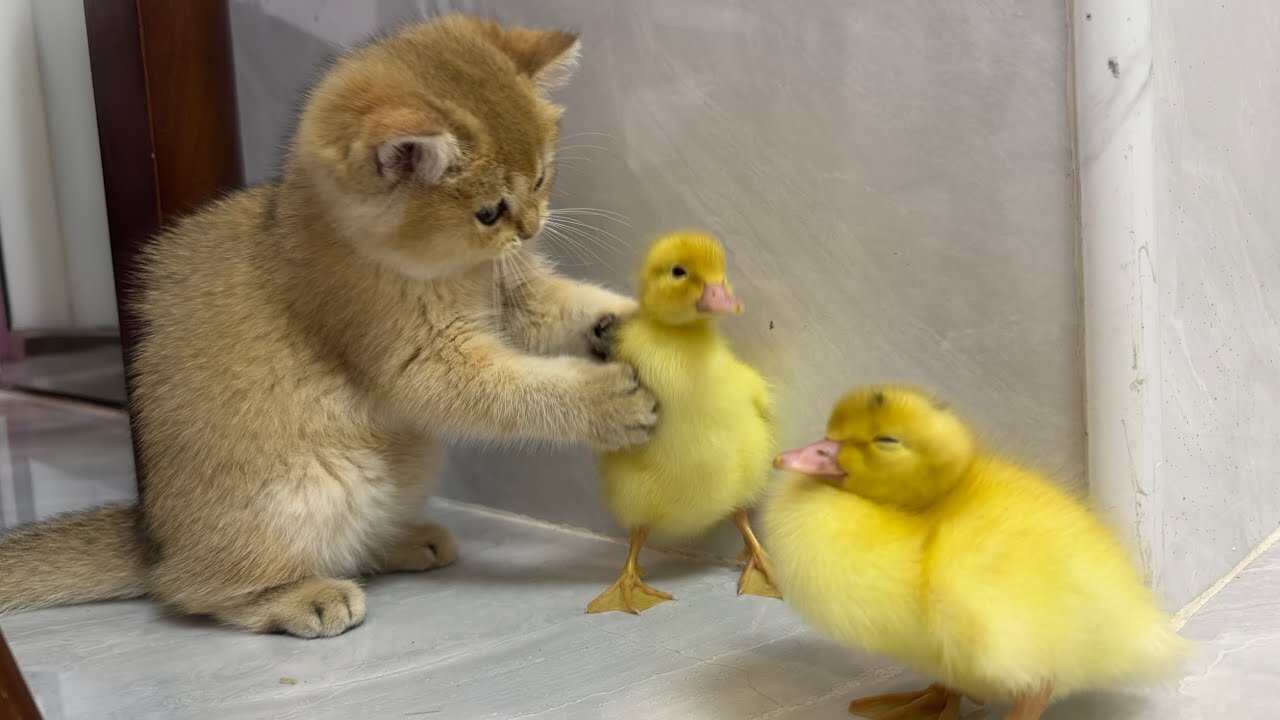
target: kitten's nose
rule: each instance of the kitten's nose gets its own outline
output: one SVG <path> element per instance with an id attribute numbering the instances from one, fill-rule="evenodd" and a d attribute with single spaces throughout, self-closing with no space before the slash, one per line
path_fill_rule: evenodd
<path id="1" fill-rule="evenodd" d="M 540 231 L 540 221 L 536 218 L 526 218 L 518 219 L 515 224 L 517 233 L 521 240 L 530 240 Z"/>

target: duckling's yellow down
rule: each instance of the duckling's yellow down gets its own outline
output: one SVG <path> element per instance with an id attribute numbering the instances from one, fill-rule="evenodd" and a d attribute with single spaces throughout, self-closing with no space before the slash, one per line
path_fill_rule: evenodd
<path id="1" fill-rule="evenodd" d="M 875 388 L 847 395 L 833 413 L 825 441 L 811 446 L 808 460 L 784 453 L 779 464 L 816 473 L 787 475 L 766 507 L 765 525 L 778 583 L 787 600 L 805 620 L 837 640 L 905 662 L 952 690 L 982 699 L 1011 701 L 1050 687 L 1054 696 L 1149 677 L 1173 666 L 1183 647 L 1114 534 L 1077 499 L 1035 473 L 976 448 L 970 431 L 956 416 L 920 393 L 899 388 Z"/>
<path id="2" fill-rule="evenodd" d="M 641 271 L 639 313 L 619 328 L 614 357 L 633 366 L 641 382 L 658 400 L 659 422 L 648 444 L 602 455 L 600 465 L 606 501 L 620 523 L 629 528 L 648 527 L 658 540 L 680 540 L 700 535 L 735 511 L 751 507 L 761 496 L 771 476 L 771 460 L 776 451 L 771 421 L 772 403 L 765 379 L 733 354 L 710 317 L 696 315 L 694 307 L 706 284 L 727 288 L 723 252 L 715 239 L 699 233 L 676 233 L 659 239 L 651 248 Z"/>

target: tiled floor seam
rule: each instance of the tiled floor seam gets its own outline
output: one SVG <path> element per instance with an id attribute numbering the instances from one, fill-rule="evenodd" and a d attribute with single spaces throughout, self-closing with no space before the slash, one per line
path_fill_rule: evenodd
<path id="1" fill-rule="evenodd" d="M 629 543 L 626 539 L 575 526 L 550 521 L 485 505 L 456 500 L 445 497 L 436 497 L 432 501 L 451 508 L 463 510 L 498 519 L 518 523 L 545 530 L 563 533 L 582 538 L 598 540 L 625 547 Z M 675 547 L 646 545 L 645 549 L 650 551 L 716 566 L 737 567 L 735 560 L 700 551 Z"/>
<path id="2" fill-rule="evenodd" d="M 89 414 L 99 417 L 108 417 L 114 419 L 128 420 L 127 410 L 108 407 L 104 405 L 57 397 L 44 394 L 27 392 L 19 388 L 0 386 L 0 400 L 9 398 L 68 412 Z"/>
<path id="3" fill-rule="evenodd" d="M 1188 603 L 1174 615 L 1174 628 L 1180 631 L 1197 612 L 1280 539 L 1280 525 L 1256 546 L 1238 563 L 1220 579 L 1197 597 Z"/>

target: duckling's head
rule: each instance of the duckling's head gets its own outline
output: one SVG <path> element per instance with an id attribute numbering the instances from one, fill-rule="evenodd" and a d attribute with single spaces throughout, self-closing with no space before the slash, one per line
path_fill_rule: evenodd
<path id="1" fill-rule="evenodd" d="M 641 313 L 664 325 L 677 326 L 716 316 L 741 313 L 743 308 L 733 295 L 725 273 L 725 253 L 718 239 L 704 233 L 687 231 L 668 234 L 656 240 L 650 248 L 643 263 L 639 280 L 639 300 Z"/>
<path id="2" fill-rule="evenodd" d="M 876 502 L 915 509 L 928 506 L 953 488 L 974 456 L 974 438 L 968 426 L 944 405 L 923 393 L 906 387 L 876 386 L 856 390 L 845 395 L 834 408 L 828 422 L 825 440 L 781 454 L 775 459 L 775 467 L 823 478 L 842 488 Z"/>

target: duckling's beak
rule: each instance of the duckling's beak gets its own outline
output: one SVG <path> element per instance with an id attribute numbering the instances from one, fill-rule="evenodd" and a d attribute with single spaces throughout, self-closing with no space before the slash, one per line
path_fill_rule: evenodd
<path id="1" fill-rule="evenodd" d="M 839 443 L 828 439 L 807 446 L 782 453 L 775 458 L 774 465 L 776 469 L 792 471 L 816 477 L 841 478 L 847 474 L 837 465 L 837 458 L 840 448 Z"/>
<path id="2" fill-rule="evenodd" d="M 724 283 L 705 283 L 703 292 L 696 305 L 697 310 L 702 313 L 717 315 L 734 315 L 741 314 L 744 309 L 742 304 L 735 299 Z"/>

